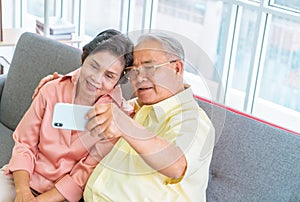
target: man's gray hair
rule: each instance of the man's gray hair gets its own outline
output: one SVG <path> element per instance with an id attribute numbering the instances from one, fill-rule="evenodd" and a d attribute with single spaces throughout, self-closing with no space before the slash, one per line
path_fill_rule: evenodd
<path id="1" fill-rule="evenodd" d="M 184 50 L 180 42 L 176 39 L 166 34 L 162 33 L 147 33 L 140 36 L 137 42 L 137 46 L 138 45 L 146 41 L 151 40 L 157 41 L 161 43 L 165 51 L 169 54 L 173 55 L 178 58 L 182 60 L 184 60 Z"/>

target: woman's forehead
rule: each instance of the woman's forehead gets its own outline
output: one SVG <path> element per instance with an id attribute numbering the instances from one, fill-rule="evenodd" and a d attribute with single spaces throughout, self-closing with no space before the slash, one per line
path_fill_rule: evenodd
<path id="1" fill-rule="evenodd" d="M 91 61 L 92 61 L 99 66 L 106 67 L 116 66 L 117 67 L 119 66 L 123 68 L 122 65 L 122 58 L 113 54 L 109 52 L 98 52 L 90 56 Z"/>

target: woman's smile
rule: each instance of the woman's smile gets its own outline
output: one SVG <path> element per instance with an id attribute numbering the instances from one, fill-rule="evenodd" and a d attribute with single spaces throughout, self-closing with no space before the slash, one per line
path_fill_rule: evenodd
<path id="1" fill-rule="evenodd" d="M 87 83 L 86 81 L 88 90 L 95 92 L 96 91 L 101 89 L 99 88 L 90 82 L 88 80 Z"/>

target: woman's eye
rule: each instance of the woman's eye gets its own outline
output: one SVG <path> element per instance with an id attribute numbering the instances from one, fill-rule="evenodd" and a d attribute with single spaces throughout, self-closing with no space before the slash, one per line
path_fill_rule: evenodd
<path id="1" fill-rule="evenodd" d="M 114 77 L 113 75 L 109 74 L 108 74 L 105 76 L 111 79 L 115 78 Z"/>

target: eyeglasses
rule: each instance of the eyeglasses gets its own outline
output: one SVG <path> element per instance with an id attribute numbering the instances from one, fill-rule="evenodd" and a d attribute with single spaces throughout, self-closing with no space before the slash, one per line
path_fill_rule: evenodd
<path id="1" fill-rule="evenodd" d="M 173 60 L 171 60 L 167 62 L 155 65 L 148 65 L 150 66 L 144 65 L 139 66 L 141 67 L 134 66 L 126 67 L 124 72 L 124 76 L 128 79 L 133 79 L 137 78 L 138 75 L 143 71 L 145 76 L 153 76 L 156 69 L 163 66 L 173 63 L 177 61 L 177 59 Z"/>

